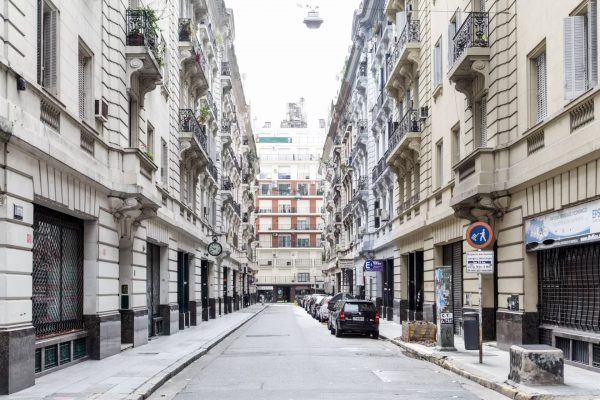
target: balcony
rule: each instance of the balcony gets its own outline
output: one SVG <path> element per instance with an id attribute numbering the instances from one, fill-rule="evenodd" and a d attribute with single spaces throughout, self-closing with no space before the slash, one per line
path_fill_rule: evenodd
<path id="1" fill-rule="evenodd" d="M 212 117 L 214 121 L 218 121 L 219 119 L 217 108 L 216 104 L 210 91 L 207 91 L 205 96 L 201 97 L 200 102 L 202 107 L 207 107 L 212 115 Z"/>
<path id="2" fill-rule="evenodd" d="M 126 11 L 126 53 L 127 89 L 136 91 L 140 102 L 140 106 L 143 107 L 145 94 L 153 90 L 157 85 L 161 84 L 162 76 L 162 66 L 164 53 L 164 49 L 162 45 L 159 41 L 159 35 L 151 21 L 155 12 L 152 10 L 136 10 L 130 9 Z"/>
<path id="3" fill-rule="evenodd" d="M 388 77 L 385 88 L 388 93 L 393 94 L 404 93 L 415 76 L 419 66 L 419 61 L 421 45 L 420 40 L 420 20 L 409 20 L 396 41 L 390 58 L 387 63 Z"/>
<path id="4" fill-rule="evenodd" d="M 213 159 L 209 159 L 209 163 L 207 169 L 208 172 L 210 176 L 211 176 L 215 183 L 218 182 L 218 172 L 217 168 L 212 160 Z"/>
<path id="5" fill-rule="evenodd" d="M 336 211 L 334 215 L 334 223 L 337 224 L 341 224 L 342 222 L 342 212 L 340 211 Z"/>
<path id="6" fill-rule="evenodd" d="M 345 220 L 352 215 L 352 203 L 349 203 L 345 205 L 343 209 L 343 219 Z"/>
<path id="7" fill-rule="evenodd" d="M 384 155 L 378 162 L 372 171 L 372 180 L 373 184 L 377 182 L 387 169 L 386 159 L 386 155 Z"/>
<path id="8" fill-rule="evenodd" d="M 315 244 L 317 243 L 293 242 L 284 242 L 280 242 L 272 243 L 260 242 L 259 245 L 260 248 L 321 248 Z M 277 234 L 272 234 L 275 235 Z"/>
<path id="9" fill-rule="evenodd" d="M 234 151 L 231 146 L 228 146 L 227 149 L 229 155 L 234 165 L 238 172 L 239 173 L 241 174 L 242 170 L 241 164 L 240 163 Z"/>
<path id="10" fill-rule="evenodd" d="M 395 165 L 407 156 L 405 150 L 409 149 L 414 151 L 418 154 L 420 154 L 420 146 L 422 126 L 422 122 L 419 116 L 418 110 L 410 110 L 405 113 L 389 140 L 387 163 L 390 165 Z"/>
<path id="11" fill-rule="evenodd" d="M 376 102 L 371 110 L 372 124 L 383 124 L 387 120 L 387 116 L 391 109 L 392 105 L 390 102 L 390 97 L 385 91 L 381 91 L 378 96 Z"/>
<path id="12" fill-rule="evenodd" d="M 368 82 L 367 71 L 368 67 L 367 66 L 367 61 L 366 60 L 360 62 L 358 71 L 357 78 L 356 88 L 360 91 L 365 91 L 367 87 Z"/>
<path id="13" fill-rule="evenodd" d="M 258 231 L 262 232 L 269 231 L 313 231 L 320 232 L 323 230 L 323 226 L 320 224 L 313 224 L 300 223 L 296 224 L 280 224 L 276 227 L 272 226 L 258 227 Z"/>
<path id="14" fill-rule="evenodd" d="M 180 150 L 183 155 L 191 157 L 195 160 L 199 160 L 201 166 L 207 165 L 210 161 L 207 144 L 208 140 L 205 126 L 199 124 L 193 111 L 189 109 L 179 109 L 179 130 Z"/>
<path id="15" fill-rule="evenodd" d="M 222 61 L 221 64 L 221 81 L 223 90 L 227 90 L 231 88 L 232 83 L 231 82 L 231 72 L 230 63 L 227 61 Z"/>
<path id="16" fill-rule="evenodd" d="M 217 44 L 215 36 L 213 31 L 212 26 L 209 21 L 203 20 L 199 24 L 200 30 L 199 28 L 200 37 L 202 41 L 206 46 L 212 54 L 213 58 L 217 56 Z"/>
<path id="17" fill-rule="evenodd" d="M 408 210 L 412 207 L 416 205 L 420 200 L 420 195 L 417 193 L 409 198 L 401 204 L 399 206 L 397 210 L 398 214 L 401 214 Z"/>
<path id="18" fill-rule="evenodd" d="M 189 18 L 179 18 L 179 60 L 183 71 L 183 75 L 188 77 L 191 84 L 190 90 L 205 90 L 208 86 L 208 71 L 207 60 L 204 54 L 197 38 L 193 33 L 191 27 L 191 22 Z"/>
<path id="19" fill-rule="evenodd" d="M 191 20 L 190 18 L 179 18 L 178 26 L 179 38 L 179 42 L 190 42 L 192 37 Z"/>
<path id="20" fill-rule="evenodd" d="M 452 65 L 448 73 L 448 77 L 450 81 L 455 83 L 456 89 L 466 96 L 470 105 L 475 97 L 477 98 L 484 94 L 488 87 L 490 50 L 489 47 L 489 28 L 488 13 L 484 12 L 471 12 L 454 36 L 449 42 L 449 48 L 452 53 L 451 62 Z"/>

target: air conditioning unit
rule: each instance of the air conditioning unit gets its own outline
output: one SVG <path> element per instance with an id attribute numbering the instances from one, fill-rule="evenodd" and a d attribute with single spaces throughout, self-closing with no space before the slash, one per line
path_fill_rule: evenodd
<path id="1" fill-rule="evenodd" d="M 273 236 L 276 237 L 278 236 L 278 233 L 273 233 Z"/>
<path id="2" fill-rule="evenodd" d="M 428 118 L 429 114 L 428 113 L 428 106 L 422 106 L 424 107 L 420 107 L 419 118 L 423 120 L 424 119 Z"/>
<path id="3" fill-rule="evenodd" d="M 389 219 L 389 214 L 387 210 L 380 210 L 380 217 L 381 221 L 388 221 Z"/>
<path id="4" fill-rule="evenodd" d="M 95 109 L 95 118 L 99 121 L 103 123 L 109 122 L 108 121 L 108 103 L 103 99 L 96 99 L 95 102 L 94 111 Z"/>

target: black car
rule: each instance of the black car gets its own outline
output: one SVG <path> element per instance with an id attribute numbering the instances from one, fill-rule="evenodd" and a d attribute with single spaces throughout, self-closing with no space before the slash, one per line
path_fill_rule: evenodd
<path id="1" fill-rule="evenodd" d="M 331 318 L 336 305 L 339 301 L 350 299 L 356 299 L 356 297 L 350 293 L 344 292 L 340 292 L 336 294 L 330 299 L 330 300 L 327 307 L 329 311 L 328 328 L 329 329 L 331 329 Z"/>
<path id="2" fill-rule="evenodd" d="M 345 333 L 354 333 L 371 334 L 374 339 L 379 338 L 379 314 L 373 302 L 365 300 L 344 300 L 338 302 L 335 306 L 333 313 L 330 313 L 330 332 L 338 337 Z"/>

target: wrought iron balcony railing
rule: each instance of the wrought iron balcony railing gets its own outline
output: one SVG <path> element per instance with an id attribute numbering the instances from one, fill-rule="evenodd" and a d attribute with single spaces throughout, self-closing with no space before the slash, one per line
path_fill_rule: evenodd
<path id="1" fill-rule="evenodd" d="M 215 117 L 216 118 L 218 118 L 217 108 L 212 95 L 210 91 L 207 91 L 205 96 L 207 105 L 210 109 Z"/>
<path id="2" fill-rule="evenodd" d="M 403 30 L 399 36 L 395 44 L 390 58 L 387 65 L 388 75 L 392 71 L 394 67 L 401 55 L 403 51 L 408 43 L 420 43 L 420 20 L 409 20 Z"/>
<path id="3" fill-rule="evenodd" d="M 358 178 L 357 182 L 357 186 L 358 190 L 367 190 L 368 181 L 368 177 L 366 176 L 362 176 Z"/>
<path id="4" fill-rule="evenodd" d="M 145 46 L 150 50 L 151 50 L 157 60 L 160 58 L 159 51 L 159 42 L 158 33 L 155 27 L 151 24 L 150 17 L 153 11 L 149 10 L 140 10 L 128 9 L 126 12 L 126 45 L 131 46 Z"/>
<path id="5" fill-rule="evenodd" d="M 367 119 L 359 119 L 358 122 L 358 129 L 360 133 L 365 132 L 367 128 L 368 123 Z"/>
<path id="6" fill-rule="evenodd" d="M 223 133 L 230 134 L 231 132 L 231 123 L 230 121 L 226 119 L 222 119 L 221 122 L 221 132 Z"/>
<path id="7" fill-rule="evenodd" d="M 343 215 L 345 219 L 351 212 L 352 208 L 352 203 L 347 203 L 343 209 Z"/>
<path id="8" fill-rule="evenodd" d="M 400 143 L 407 133 L 420 133 L 422 130 L 422 122 L 419 116 L 418 110 L 410 109 L 412 110 L 407 111 L 401 120 L 393 133 L 390 138 L 388 146 L 389 151 L 391 151 Z"/>
<path id="9" fill-rule="evenodd" d="M 341 223 L 342 221 L 342 213 L 339 211 L 337 211 L 334 215 L 334 219 L 336 223 Z"/>
<path id="10" fill-rule="evenodd" d="M 367 77 L 367 61 L 365 60 L 366 61 L 362 61 L 359 65 L 359 76 Z"/>
<path id="11" fill-rule="evenodd" d="M 241 208 L 240 204 L 232 200 L 231 205 L 236 214 L 241 217 Z"/>
<path id="12" fill-rule="evenodd" d="M 229 178 L 228 177 L 223 179 L 222 186 L 221 185 L 222 190 L 224 190 L 228 191 L 233 190 L 233 184 Z"/>
<path id="13" fill-rule="evenodd" d="M 209 161 L 209 166 L 208 164 L 207 169 L 209 173 L 213 178 L 216 182 L 218 179 L 218 172 L 217 168 L 211 158 Z"/>
<path id="14" fill-rule="evenodd" d="M 222 61 L 221 64 L 221 75 L 226 76 L 231 76 L 230 63 L 227 61 Z"/>
<path id="15" fill-rule="evenodd" d="M 178 28 L 179 36 L 179 41 L 182 42 L 190 42 L 191 40 L 192 35 L 191 30 L 191 19 L 189 18 L 179 18 Z"/>
<path id="16" fill-rule="evenodd" d="M 467 48 L 482 47 L 489 47 L 489 21 L 487 12 L 471 12 L 454 36 L 453 40 L 453 54 L 452 61 L 453 65 L 457 61 Z"/>
<path id="17" fill-rule="evenodd" d="M 201 25 L 205 27 L 207 30 L 209 39 L 215 50 L 216 52 L 217 50 L 217 44 L 213 30 L 211 24 L 205 20 L 201 20 Z"/>
<path id="18" fill-rule="evenodd" d="M 201 148 L 208 154 L 207 141 L 208 143 L 207 136 L 205 126 L 199 124 L 195 116 L 193 111 L 189 109 L 179 109 L 179 126 L 180 132 L 189 132 L 193 133 L 195 139 Z"/>
<path id="19" fill-rule="evenodd" d="M 378 162 L 376 166 L 373 168 L 372 173 L 372 182 L 376 182 L 385 170 L 387 166 L 386 163 L 386 155 L 384 155 Z"/>
<path id="20" fill-rule="evenodd" d="M 230 145 L 228 148 L 228 150 L 229 154 L 236 168 L 240 173 L 242 169 L 240 163 L 237 158 L 234 151 Z"/>

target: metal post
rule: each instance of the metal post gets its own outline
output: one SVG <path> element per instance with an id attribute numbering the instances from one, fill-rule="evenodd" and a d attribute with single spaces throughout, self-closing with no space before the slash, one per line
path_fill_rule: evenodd
<path id="1" fill-rule="evenodd" d="M 481 273 L 478 274 L 479 280 L 479 319 L 478 324 L 479 322 L 479 363 L 481 364 L 483 363 L 482 340 L 482 317 L 483 317 L 482 313 L 483 309 L 482 286 L 482 282 L 483 278 Z"/>

